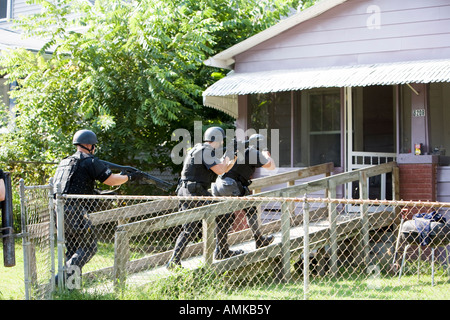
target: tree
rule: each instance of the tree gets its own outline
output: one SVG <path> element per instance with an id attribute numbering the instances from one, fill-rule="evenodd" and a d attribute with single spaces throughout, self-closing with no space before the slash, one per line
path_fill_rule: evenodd
<path id="1" fill-rule="evenodd" d="M 41 13 L 23 18 L 16 24 L 28 36 L 40 36 L 49 40 L 38 54 L 20 49 L 3 52 L 0 63 L 10 82 L 17 83 L 17 90 L 10 92 L 16 103 L 16 128 L 12 133 L 1 136 L 0 160 L 56 162 L 73 151 L 70 138 L 77 129 L 90 128 L 98 134 L 101 148 L 100 157 L 118 163 L 135 165 L 144 169 L 173 167 L 169 155 L 174 143 L 170 141 L 170 134 L 177 128 L 193 129 L 193 120 L 202 120 L 204 124 L 217 123 L 226 127 L 233 126 L 232 119 L 218 111 L 202 107 L 202 91 L 216 80 L 211 74 L 220 75 L 223 71 L 205 67 L 203 60 L 272 25 L 302 2 L 297 0 L 187 0 L 183 1 L 157 0 L 124 1 L 120 0 L 97 0 L 93 6 L 88 1 L 64 0 L 56 1 L 34 0 L 44 8 Z M 55 166 L 46 166 L 45 171 L 50 175 Z"/>

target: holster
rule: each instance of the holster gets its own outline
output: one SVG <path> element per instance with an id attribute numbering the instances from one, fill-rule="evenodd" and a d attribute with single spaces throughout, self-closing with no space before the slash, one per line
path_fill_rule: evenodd
<path id="1" fill-rule="evenodd" d="M 183 187 L 187 189 L 190 194 L 197 195 L 209 195 L 208 191 L 206 186 L 205 186 L 201 183 L 198 182 L 181 180 L 178 185 L 177 190 L 178 193 L 179 188 Z"/>

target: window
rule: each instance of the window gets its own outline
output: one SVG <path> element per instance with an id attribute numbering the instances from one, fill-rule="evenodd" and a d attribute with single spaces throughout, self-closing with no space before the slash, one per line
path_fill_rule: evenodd
<path id="1" fill-rule="evenodd" d="M 333 90 L 317 91 L 306 92 L 309 123 L 309 166 L 329 162 L 333 162 L 335 166 L 340 167 L 341 151 L 341 113 L 340 92 Z"/>
<path id="2" fill-rule="evenodd" d="M 261 129 L 267 129 L 267 146 L 278 163 L 278 167 L 291 167 L 291 92 L 281 92 L 277 93 L 271 93 L 250 95 L 248 100 L 249 112 L 249 119 L 248 128 L 254 130 L 259 134 Z M 278 150 L 271 150 L 271 147 L 278 148 Z M 274 142 L 273 138 L 279 140 Z"/>
<path id="3" fill-rule="evenodd" d="M 6 19 L 10 17 L 10 0 L 0 0 L 0 20 L 2 20 Z"/>
<path id="4" fill-rule="evenodd" d="M 267 129 L 269 135 L 274 128 L 278 130 L 278 141 L 272 141 L 271 137 L 268 137 L 268 149 L 275 143 L 278 148 L 278 167 L 305 167 L 329 162 L 333 162 L 336 167 L 341 167 L 341 102 L 340 89 L 334 89 L 310 90 L 248 95 L 248 128 L 256 130 Z"/>
<path id="5" fill-rule="evenodd" d="M 447 126 L 450 122 L 450 114 L 449 110 L 450 100 L 450 83 L 431 83 L 429 86 L 429 97 L 430 119 L 431 117 L 430 123 L 432 123 L 430 130 L 430 144 L 429 149 L 430 153 L 444 155 L 448 156 L 450 153 L 450 131 Z"/>

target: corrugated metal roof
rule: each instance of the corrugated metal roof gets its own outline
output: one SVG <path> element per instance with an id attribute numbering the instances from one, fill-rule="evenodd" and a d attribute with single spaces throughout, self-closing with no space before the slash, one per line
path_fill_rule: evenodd
<path id="1" fill-rule="evenodd" d="M 450 59 L 446 60 L 418 61 L 336 67 L 289 70 L 281 70 L 247 73 L 236 73 L 232 71 L 225 77 L 206 89 L 203 94 L 204 98 L 204 105 L 221 110 L 237 118 L 237 95 L 274 92 L 332 87 L 350 87 L 380 85 L 389 85 L 415 83 L 450 82 Z M 224 99 L 228 95 L 232 99 Z"/>
<path id="2" fill-rule="evenodd" d="M 237 95 L 274 92 L 329 87 L 344 87 L 417 83 L 446 82 L 450 81 L 450 59 L 448 60 L 420 61 L 350 66 L 292 70 L 281 70 L 247 73 L 236 73 L 232 71 L 225 77 L 206 89 L 202 95 L 206 96 L 218 96 Z"/>

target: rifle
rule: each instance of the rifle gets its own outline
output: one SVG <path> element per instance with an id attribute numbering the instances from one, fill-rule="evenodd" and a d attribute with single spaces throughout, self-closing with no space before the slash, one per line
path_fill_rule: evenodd
<path id="1" fill-rule="evenodd" d="M 112 170 L 120 170 L 122 174 L 130 173 L 134 173 L 138 172 L 139 173 L 143 176 L 143 180 L 148 183 L 153 184 L 157 187 L 165 191 L 169 191 L 173 186 L 174 184 L 168 182 L 151 175 L 147 173 L 130 166 L 124 166 L 109 162 L 108 161 L 100 160 L 103 163 L 107 166 Z"/>

